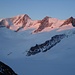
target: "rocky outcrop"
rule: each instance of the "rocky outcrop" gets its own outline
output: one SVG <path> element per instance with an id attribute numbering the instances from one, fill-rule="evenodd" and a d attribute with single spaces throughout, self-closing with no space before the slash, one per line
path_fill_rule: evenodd
<path id="1" fill-rule="evenodd" d="M 23 25 L 22 26 L 18 28 L 15 32 L 17 32 L 21 29 L 25 27 L 28 22 L 29 19 L 32 19 L 26 14 L 22 16 L 17 17 L 19 18 L 17 19 L 13 22 L 13 23 L 17 25 L 19 24 Z"/>
<path id="2" fill-rule="evenodd" d="M 36 33 L 42 31 L 44 28 L 49 27 L 54 23 L 49 23 L 49 18 L 51 18 L 47 16 L 42 20 L 40 21 L 40 25 L 38 29 L 33 32 Z"/>
<path id="3" fill-rule="evenodd" d="M 17 75 L 9 66 L 0 61 L 0 75 Z"/>
<path id="4" fill-rule="evenodd" d="M 62 39 L 67 35 L 63 34 L 59 34 L 61 35 L 57 35 L 53 36 L 50 40 L 47 40 L 47 41 L 43 43 L 38 45 L 37 43 L 35 46 L 31 47 L 27 53 L 27 57 L 28 56 L 34 55 L 40 52 L 45 52 L 49 50 L 54 46 L 62 40 L 60 39 Z"/>
<path id="5" fill-rule="evenodd" d="M 68 18 L 70 19 L 65 20 L 65 21 L 60 27 L 64 25 L 68 25 L 68 24 L 72 23 L 73 26 L 75 26 L 75 19 L 72 17 Z"/>
<path id="6" fill-rule="evenodd" d="M 5 27 L 4 22 L 4 20 L 3 20 L 1 21 L 0 22 L 0 28 L 3 27 Z"/>
<path id="7" fill-rule="evenodd" d="M 15 16 L 16 21 L 15 19 L 15 22 L 13 19 L 13 23 L 17 25 L 19 24 L 26 25 L 28 19 L 32 19 L 26 14 L 24 15 L 22 15 L 18 16 L 17 20 Z"/>
<path id="8" fill-rule="evenodd" d="M 8 29 L 13 30 L 13 31 L 18 32 L 20 30 L 34 29 L 32 32 L 32 33 L 37 33 L 42 31 L 46 31 L 46 30 L 50 31 L 61 27 L 61 28 L 64 28 L 62 26 L 64 26 L 65 27 L 65 25 L 69 26 L 69 24 L 71 24 L 70 26 L 72 25 L 72 27 L 75 27 L 75 18 L 71 17 L 68 19 L 67 20 L 59 20 L 55 18 L 49 17 L 47 16 L 41 20 L 33 20 L 27 14 L 23 14 L 23 15 L 18 15 L 19 16 L 11 17 L 11 18 L 5 18 L 5 19 L 2 19 L 0 20 L 0 29 L 1 27 L 7 27 Z M 48 29 L 47 29 L 48 28 Z"/>
<path id="9" fill-rule="evenodd" d="M 15 26 L 15 29 L 17 27 L 19 28 L 15 30 L 16 32 L 20 30 L 20 29 L 25 27 L 27 24 L 28 22 L 30 25 L 29 21 L 31 21 L 31 18 L 26 14 L 22 15 L 19 15 L 15 17 L 3 19 L 0 21 L 0 27 L 4 27 L 4 26 L 8 28 L 9 29 L 12 27 L 10 26 Z"/>

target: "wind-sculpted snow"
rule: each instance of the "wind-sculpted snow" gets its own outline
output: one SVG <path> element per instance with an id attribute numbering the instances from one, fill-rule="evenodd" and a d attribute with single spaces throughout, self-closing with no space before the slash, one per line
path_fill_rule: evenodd
<path id="1" fill-rule="evenodd" d="M 29 51 L 27 52 L 27 56 L 35 55 L 36 54 L 40 52 L 45 52 L 49 50 L 58 43 L 67 35 L 64 34 L 59 34 L 61 35 L 57 35 L 53 36 L 50 40 L 48 40 L 42 44 L 38 44 L 40 45 L 36 44 L 36 46 L 31 47 Z"/>

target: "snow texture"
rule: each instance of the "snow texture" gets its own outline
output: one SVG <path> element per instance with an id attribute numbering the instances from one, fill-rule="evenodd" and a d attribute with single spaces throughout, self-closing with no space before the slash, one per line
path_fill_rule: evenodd
<path id="1" fill-rule="evenodd" d="M 59 27 L 60 25 L 59 24 L 61 23 L 62 25 L 64 21 L 62 22 L 61 22 L 57 20 L 56 21 L 57 24 L 54 24 L 53 27 L 54 29 L 47 27 L 43 29 L 45 30 L 42 30 L 42 31 L 38 33 L 36 33 L 32 32 L 40 26 L 40 20 L 39 23 L 37 20 L 34 24 L 34 25 L 31 25 L 31 27 L 27 29 L 22 31 L 23 30 L 16 32 L 12 31 L 12 30 L 5 27 L 0 28 L 0 61 L 4 62 L 5 63 L 11 67 L 15 72 L 16 73 L 19 75 L 75 75 L 75 41 L 74 43 L 75 39 L 75 29 L 72 25 L 71 23 L 67 25 L 64 25 L 69 27 L 69 28 L 68 30 L 65 26 L 66 29 L 63 29 L 64 26 L 60 27 Z M 35 55 L 29 56 L 31 57 L 26 56 L 27 53 L 30 48 L 35 46 L 36 44 L 41 45 L 41 44 L 46 42 L 47 40 L 51 40 L 52 37 L 56 35 L 61 35 L 59 34 L 64 34 L 67 36 L 61 40 L 62 41 L 58 43 L 49 50 L 45 52 L 41 52 Z M 35 26 L 35 24 L 38 22 L 37 26 Z M 48 31 L 45 31 L 49 29 L 52 29 Z M 57 25 L 58 25 L 58 26 L 54 26 Z"/>

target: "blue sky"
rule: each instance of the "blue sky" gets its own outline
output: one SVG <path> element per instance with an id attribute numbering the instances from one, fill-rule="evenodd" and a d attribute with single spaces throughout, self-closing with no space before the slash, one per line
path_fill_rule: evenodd
<path id="1" fill-rule="evenodd" d="M 75 0 L 0 0 L 0 18 L 5 18 L 14 16 L 22 14 L 28 14 L 33 20 L 45 18 L 43 17 L 48 16 L 60 19 L 66 19 L 70 17 L 71 16 L 75 17 Z"/>

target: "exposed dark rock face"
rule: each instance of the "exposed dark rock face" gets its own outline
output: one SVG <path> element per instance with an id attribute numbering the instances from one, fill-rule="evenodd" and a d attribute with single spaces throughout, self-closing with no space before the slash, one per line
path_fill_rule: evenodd
<path id="1" fill-rule="evenodd" d="M 42 20 L 39 22 L 41 23 L 38 29 L 33 32 L 39 32 L 43 30 L 44 28 L 49 27 L 54 23 L 49 23 L 49 18 L 51 18 L 47 16 Z"/>
<path id="2" fill-rule="evenodd" d="M 20 30 L 20 29 L 25 27 L 28 22 L 29 19 L 31 19 L 27 14 L 23 14 L 25 15 L 22 15 L 10 18 L 7 18 L 0 21 L 0 27 L 7 27 L 9 29 L 11 25 L 15 25 L 16 26 L 20 24 L 21 25 L 23 25 L 17 29 L 16 32 Z"/>
<path id="3" fill-rule="evenodd" d="M 38 44 L 40 45 L 36 44 L 36 46 L 31 47 L 29 51 L 27 52 L 27 56 L 35 55 L 36 54 L 40 52 L 45 52 L 49 50 L 54 46 L 62 40 L 60 39 L 62 39 L 67 35 L 63 34 L 59 34 L 61 35 L 57 35 L 53 36 L 50 40 L 48 40 L 42 44 Z"/>
<path id="4" fill-rule="evenodd" d="M 4 22 L 3 19 L 0 23 L 0 28 L 2 27 L 6 27 L 4 26 Z"/>
<path id="5" fill-rule="evenodd" d="M 68 25 L 68 24 L 72 23 L 73 26 L 75 26 L 75 19 L 72 17 L 71 17 L 65 21 L 60 27 L 64 25 Z"/>
<path id="6" fill-rule="evenodd" d="M 22 23 L 22 26 L 15 31 L 16 32 L 17 32 L 21 29 L 25 27 L 28 21 L 28 19 L 31 19 L 26 13 L 23 17 L 19 16 L 19 18 L 13 23 L 17 25 L 21 23 Z"/>
<path id="7" fill-rule="evenodd" d="M 0 60 L 0 75 L 17 75 L 11 68 L 2 62 Z"/>
<path id="8" fill-rule="evenodd" d="M 73 18 L 72 22 L 71 22 L 74 28 L 75 26 L 75 19 Z"/>
<path id="9" fill-rule="evenodd" d="M 22 16 L 24 17 L 20 16 L 12 23 L 15 23 L 17 25 L 21 23 L 24 25 L 26 25 L 28 19 L 32 19 L 26 14 L 24 15 Z"/>

